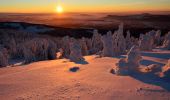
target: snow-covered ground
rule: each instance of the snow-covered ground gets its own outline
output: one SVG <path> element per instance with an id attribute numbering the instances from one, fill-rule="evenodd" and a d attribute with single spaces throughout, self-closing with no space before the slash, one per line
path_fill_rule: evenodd
<path id="1" fill-rule="evenodd" d="M 109 71 L 117 65 L 115 65 L 121 57 L 116 58 L 106 57 L 99 58 L 95 55 L 90 56 L 86 56 L 85 59 L 86 62 L 81 62 L 77 64 L 66 59 L 55 60 L 47 61 L 43 61 L 32 63 L 27 65 L 12 67 L 6 67 L 0 69 L 0 99 L 3 100 L 96 100 L 139 100 L 170 100 L 170 82 L 165 81 L 151 75 L 143 74 L 139 74 L 128 76 L 117 76 L 111 73 Z M 142 52 L 143 59 L 141 62 L 141 66 L 144 67 L 151 64 L 158 64 L 164 66 L 170 58 L 170 51 L 156 49 L 152 52 Z M 71 67 L 79 67 L 79 69 L 70 71 Z"/>

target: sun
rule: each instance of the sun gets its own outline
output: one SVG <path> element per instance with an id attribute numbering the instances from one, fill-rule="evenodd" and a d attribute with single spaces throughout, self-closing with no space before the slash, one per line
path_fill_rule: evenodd
<path id="1" fill-rule="evenodd" d="M 59 5 L 56 7 L 56 12 L 59 13 L 63 13 L 63 7 Z"/>

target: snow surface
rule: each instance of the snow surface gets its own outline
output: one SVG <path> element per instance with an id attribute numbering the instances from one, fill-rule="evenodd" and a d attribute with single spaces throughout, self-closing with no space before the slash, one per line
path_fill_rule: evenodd
<path id="1" fill-rule="evenodd" d="M 170 83 L 156 78 L 152 76 L 148 76 L 144 74 L 128 76 L 117 76 L 114 74 L 110 73 L 110 70 L 116 66 L 115 64 L 118 62 L 121 57 L 115 58 L 108 57 L 98 58 L 95 54 L 90 56 L 86 56 L 84 57 L 87 63 L 81 63 L 77 64 L 66 59 L 55 60 L 47 61 L 42 61 L 20 66 L 12 67 L 6 67 L 0 69 L 0 99 L 3 100 L 96 100 L 94 99 L 101 100 L 159 100 L 170 100 Z M 162 58 L 163 54 L 164 55 L 170 54 L 170 51 L 164 51 L 156 49 L 152 52 L 142 52 L 143 58 L 141 65 L 143 67 L 147 66 L 147 64 L 159 64 L 162 66 L 166 64 L 169 58 Z M 69 69 L 74 67 L 76 67 L 78 69 L 74 72 Z"/>

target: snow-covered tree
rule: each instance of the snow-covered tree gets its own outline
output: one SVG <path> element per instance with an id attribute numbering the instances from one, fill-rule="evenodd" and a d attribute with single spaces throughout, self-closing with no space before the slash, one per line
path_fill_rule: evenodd
<path id="1" fill-rule="evenodd" d="M 69 42 L 70 44 L 70 37 L 68 36 L 66 36 L 62 38 L 61 47 L 63 50 L 63 55 L 65 58 L 69 58 L 70 51 L 69 47 L 70 49 L 69 45 L 70 47 Z"/>
<path id="2" fill-rule="evenodd" d="M 140 50 L 147 51 L 152 51 L 152 50 L 154 46 L 154 41 L 153 37 L 149 34 L 146 33 L 145 35 L 141 35 L 139 42 L 139 44 Z"/>
<path id="3" fill-rule="evenodd" d="M 34 39 L 33 39 L 29 41 L 24 44 L 25 45 L 23 51 L 24 49 L 23 54 L 24 52 L 25 63 L 30 63 L 36 61 L 46 60 L 50 59 L 51 60 L 56 58 L 56 52 L 54 43 L 51 41 L 46 39 L 36 38 Z"/>
<path id="4" fill-rule="evenodd" d="M 124 23 L 120 24 L 118 30 L 114 32 L 113 37 L 112 35 L 113 41 L 113 48 L 114 52 L 118 55 L 116 56 L 123 54 L 127 53 L 126 52 L 126 41 L 123 34 L 123 24 Z"/>
<path id="5" fill-rule="evenodd" d="M 163 47 L 169 50 L 170 50 L 170 32 L 168 32 L 168 33 L 165 37 L 163 44 Z"/>
<path id="6" fill-rule="evenodd" d="M 6 67 L 8 64 L 8 53 L 7 49 L 6 49 L 1 46 L 0 47 L 0 67 Z"/>
<path id="7" fill-rule="evenodd" d="M 78 41 L 73 38 L 71 38 L 70 43 L 70 57 L 69 57 L 71 61 L 77 62 L 85 60 L 84 59 L 82 55 L 81 48 L 81 47 L 78 42 Z"/>
<path id="8" fill-rule="evenodd" d="M 126 53 L 126 41 L 123 34 L 123 23 L 119 25 L 119 28 L 117 32 L 117 39 L 118 43 L 117 41 L 118 45 L 119 54 L 123 54 Z"/>
<path id="9" fill-rule="evenodd" d="M 101 39 L 101 35 L 99 34 L 97 30 L 94 30 L 92 40 L 92 50 L 90 50 L 92 54 L 95 54 L 102 50 L 103 47 Z"/>
<path id="10" fill-rule="evenodd" d="M 130 34 L 130 31 L 127 31 L 126 40 L 126 50 L 130 50 L 130 49 L 133 45 Z"/>
<path id="11" fill-rule="evenodd" d="M 88 55 L 89 53 L 88 52 L 88 48 L 86 43 L 86 39 L 83 37 L 80 41 L 81 49 L 83 57 L 84 56 Z"/>
<path id="12" fill-rule="evenodd" d="M 139 48 L 138 46 L 133 46 L 130 50 L 127 55 L 127 58 L 123 58 L 119 60 L 120 61 L 116 64 L 115 73 L 118 75 L 126 75 L 130 74 L 134 72 L 138 72 L 139 67 L 140 65 L 140 61 L 142 58 L 140 53 Z"/>
<path id="13" fill-rule="evenodd" d="M 103 47 L 102 56 L 106 57 L 110 57 L 114 56 L 114 52 L 113 49 L 114 51 L 113 47 L 113 43 L 112 32 L 110 31 L 105 35 L 101 37 L 103 38 L 101 38 L 103 43 Z"/>
<path id="14" fill-rule="evenodd" d="M 157 46 L 160 46 L 161 44 L 161 31 L 159 30 L 157 30 L 155 36 L 154 44 Z"/>
<path id="15" fill-rule="evenodd" d="M 140 62 L 142 58 L 140 52 L 139 47 L 137 46 L 133 46 L 127 54 L 127 62 L 130 70 L 137 70 L 140 65 Z"/>

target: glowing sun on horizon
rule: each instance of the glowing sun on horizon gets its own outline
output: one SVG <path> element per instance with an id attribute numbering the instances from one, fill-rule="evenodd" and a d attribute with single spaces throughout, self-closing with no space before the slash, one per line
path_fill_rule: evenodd
<path id="1" fill-rule="evenodd" d="M 56 7 L 56 12 L 59 13 L 63 13 L 63 7 L 59 5 Z"/>

